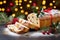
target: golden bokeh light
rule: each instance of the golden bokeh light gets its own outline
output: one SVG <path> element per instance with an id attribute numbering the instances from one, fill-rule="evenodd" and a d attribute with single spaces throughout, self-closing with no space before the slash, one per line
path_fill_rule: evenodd
<path id="1" fill-rule="evenodd" d="M 24 8 L 22 7 L 21 5 L 20 9 Z"/>
<path id="2" fill-rule="evenodd" d="M 1 7 L 0 10 L 1 12 Z"/>
<path id="3" fill-rule="evenodd" d="M 21 3 L 18 4 L 21 5 Z"/>
<path id="4" fill-rule="evenodd" d="M 39 8 L 40 7 L 36 7 L 37 11 Z"/>
<path id="5" fill-rule="evenodd" d="M 18 3 L 18 1 L 18 0 L 14 2 L 17 3 Z"/>
<path id="6" fill-rule="evenodd" d="M 53 6 L 53 3 L 48 4 L 51 6 Z"/>
<path id="7" fill-rule="evenodd" d="M 18 3 L 15 4 L 18 5 Z"/>
<path id="8" fill-rule="evenodd" d="M 4 2 L 0 1 L 0 5 L 4 4 L 2 3 Z"/>
<path id="9" fill-rule="evenodd" d="M 3 11 L 5 11 L 5 8 L 0 9 Z"/>
<path id="10" fill-rule="evenodd" d="M 46 9 L 46 6 L 43 6 L 43 9 Z"/>
<path id="11" fill-rule="evenodd" d="M 6 0 L 4 0 L 3 3 L 6 3 Z"/>
<path id="12" fill-rule="evenodd" d="M 19 0 L 15 0 L 17 1 Z"/>
<path id="13" fill-rule="evenodd" d="M 56 8 L 56 6 L 53 7 Z"/>
<path id="14" fill-rule="evenodd" d="M 46 4 L 46 0 L 43 0 L 42 3 L 42 5 L 45 5 Z"/>
<path id="15" fill-rule="evenodd" d="M 11 15 L 14 17 L 17 15 L 13 14 Z"/>
<path id="16" fill-rule="evenodd" d="M 18 11 L 18 8 L 15 8 L 15 11 Z"/>
<path id="17" fill-rule="evenodd" d="M 55 3 L 55 0 L 53 0 L 53 3 Z"/>
<path id="18" fill-rule="evenodd" d="M 24 13 L 24 10 L 21 10 L 21 13 Z"/>
<path id="19" fill-rule="evenodd" d="M 20 3 L 22 3 L 22 0 L 19 0 Z"/>
<path id="20" fill-rule="evenodd" d="M 30 0 L 29 3 L 32 3 L 32 1 Z"/>
<path id="21" fill-rule="evenodd" d="M 28 15 L 28 12 L 26 10 L 25 15 Z"/>
<path id="22" fill-rule="evenodd" d="M 30 7 L 30 4 L 27 4 L 27 7 Z"/>
<path id="23" fill-rule="evenodd" d="M 27 0 L 23 0 L 26 2 L 27 2 Z"/>

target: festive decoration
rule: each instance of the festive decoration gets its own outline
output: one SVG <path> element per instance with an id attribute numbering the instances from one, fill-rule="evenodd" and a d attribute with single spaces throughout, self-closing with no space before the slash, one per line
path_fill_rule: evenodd
<path id="1" fill-rule="evenodd" d="M 42 3 L 42 5 L 45 5 L 46 4 L 46 0 L 43 0 Z"/>
<path id="2" fill-rule="evenodd" d="M 28 9 L 30 6 L 30 4 L 27 4 Z"/>
<path id="3" fill-rule="evenodd" d="M 53 3 L 48 4 L 51 6 L 53 6 Z"/>
<path id="4" fill-rule="evenodd" d="M 0 12 L 0 24 L 3 24 L 9 21 L 8 17 L 7 17 L 6 13 Z"/>
<path id="5" fill-rule="evenodd" d="M 32 0 L 30 0 L 29 3 L 32 3 Z"/>
<path id="6" fill-rule="evenodd" d="M 4 12 L 6 10 L 3 8 L 0 10 Z"/>
<path id="7" fill-rule="evenodd" d="M 1 12 L 1 7 L 0 10 Z"/>
<path id="8" fill-rule="evenodd" d="M 2 3 L 4 2 L 0 1 L 0 5 L 4 4 Z"/>
<path id="9" fill-rule="evenodd" d="M 8 4 L 12 7 L 15 5 L 13 4 L 15 3 L 11 2 Z"/>
<path id="10" fill-rule="evenodd" d="M 17 21 L 18 23 L 18 18 L 13 18 L 12 22 L 14 25 Z"/>
<path id="11" fill-rule="evenodd" d="M 33 3 L 33 6 L 36 7 L 37 6 L 36 3 Z"/>
<path id="12" fill-rule="evenodd" d="M 11 8 L 7 8 L 6 11 L 7 12 L 11 12 Z"/>
<path id="13" fill-rule="evenodd" d="M 3 3 L 6 4 L 6 0 L 4 0 Z"/>
<path id="14" fill-rule="evenodd" d="M 15 8 L 15 11 L 18 11 L 18 8 Z"/>
<path id="15" fill-rule="evenodd" d="M 21 10 L 21 13 L 24 13 L 24 10 Z"/>

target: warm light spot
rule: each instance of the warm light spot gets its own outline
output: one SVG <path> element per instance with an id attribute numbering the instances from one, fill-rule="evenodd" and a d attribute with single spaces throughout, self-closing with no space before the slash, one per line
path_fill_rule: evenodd
<path id="1" fill-rule="evenodd" d="M 32 1 L 30 0 L 29 3 L 32 3 Z"/>
<path id="2" fill-rule="evenodd" d="M 27 4 L 27 7 L 30 7 L 30 4 Z"/>
<path id="3" fill-rule="evenodd" d="M 3 8 L 0 10 L 5 11 L 5 9 Z"/>
<path id="4" fill-rule="evenodd" d="M 18 5 L 18 3 L 15 4 Z"/>
<path id="5" fill-rule="evenodd" d="M 21 3 L 18 4 L 21 5 Z"/>
<path id="6" fill-rule="evenodd" d="M 53 0 L 53 3 L 55 3 L 55 0 Z"/>
<path id="7" fill-rule="evenodd" d="M 25 15 L 28 15 L 28 12 L 25 12 Z"/>
<path id="8" fill-rule="evenodd" d="M 27 0 L 23 0 L 26 2 L 27 2 Z"/>
<path id="9" fill-rule="evenodd" d="M 20 3 L 22 3 L 22 0 L 19 0 Z"/>
<path id="10" fill-rule="evenodd" d="M 6 1 L 6 0 L 2 2 L 5 3 L 6 3 Z"/>
<path id="11" fill-rule="evenodd" d="M 17 1 L 19 0 L 15 0 Z"/>
<path id="12" fill-rule="evenodd" d="M 1 12 L 1 7 L 0 10 Z"/>
<path id="13" fill-rule="evenodd" d="M 13 17 L 15 17 L 15 14 L 12 14 Z"/>
<path id="14" fill-rule="evenodd" d="M 0 5 L 4 4 L 2 3 L 4 2 L 0 1 Z"/>
<path id="15" fill-rule="evenodd" d="M 40 7 L 36 7 L 37 11 L 39 8 Z"/>
<path id="16" fill-rule="evenodd" d="M 15 11 L 18 11 L 18 8 L 15 8 Z"/>
<path id="17" fill-rule="evenodd" d="M 15 1 L 15 3 L 18 3 L 18 1 Z"/>
<path id="18" fill-rule="evenodd" d="M 24 10 L 21 10 L 21 13 L 24 13 Z"/>
<path id="19" fill-rule="evenodd" d="M 21 5 L 20 9 L 24 8 L 22 7 Z"/>
<path id="20" fill-rule="evenodd" d="M 56 8 L 56 6 L 53 7 Z"/>
<path id="21" fill-rule="evenodd" d="M 51 6 L 53 6 L 53 3 L 48 4 Z"/>
<path id="22" fill-rule="evenodd" d="M 43 6 L 43 9 L 46 9 L 46 6 Z"/>
<path id="23" fill-rule="evenodd" d="M 44 0 L 42 1 L 42 5 L 45 5 L 46 3 L 46 1 Z"/>

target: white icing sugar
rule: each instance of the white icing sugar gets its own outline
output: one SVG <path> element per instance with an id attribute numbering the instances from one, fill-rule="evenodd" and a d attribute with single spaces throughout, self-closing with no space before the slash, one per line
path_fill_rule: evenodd
<path id="1" fill-rule="evenodd" d="M 43 12 L 46 14 L 50 14 L 54 15 L 54 14 L 58 13 L 58 10 L 52 9 L 52 10 L 47 13 L 48 12 Z"/>
<path id="2" fill-rule="evenodd" d="M 45 35 L 40 32 L 35 32 L 33 33 L 29 36 L 34 37 L 45 36 L 52 36 L 55 35 L 50 33 L 50 35 L 46 34 Z"/>

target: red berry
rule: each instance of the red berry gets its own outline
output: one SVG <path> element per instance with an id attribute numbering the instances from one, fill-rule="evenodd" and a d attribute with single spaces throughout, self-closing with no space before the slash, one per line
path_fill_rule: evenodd
<path id="1" fill-rule="evenodd" d="M 14 18 L 12 21 L 13 24 L 16 24 L 14 23 L 18 22 L 18 18 Z"/>
<path id="2" fill-rule="evenodd" d="M 41 33 L 45 35 L 46 32 L 44 31 Z"/>
<path id="3" fill-rule="evenodd" d="M 47 34 L 50 35 L 50 33 L 51 32 L 47 31 Z"/>

